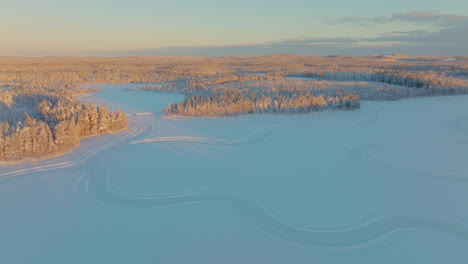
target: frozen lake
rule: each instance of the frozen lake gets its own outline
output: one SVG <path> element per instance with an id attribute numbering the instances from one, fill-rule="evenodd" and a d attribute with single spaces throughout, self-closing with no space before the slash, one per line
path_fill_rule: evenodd
<path id="1" fill-rule="evenodd" d="M 115 134 L 85 139 L 75 151 L 56 158 L 13 165 L 0 164 L 0 263 L 331 263 L 465 263 L 468 259 L 468 120 L 468 96 L 411 99 L 394 102 L 363 102 L 360 110 L 352 112 L 325 112 L 308 115 L 261 115 L 211 119 L 166 119 L 160 117 L 161 109 L 168 104 L 183 99 L 179 94 L 123 91 L 124 85 L 101 86 L 104 92 L 83 99 L 121 109 L 130 114 L 149 113 L 153 115 L 130 116 L 129 129 Z"/>

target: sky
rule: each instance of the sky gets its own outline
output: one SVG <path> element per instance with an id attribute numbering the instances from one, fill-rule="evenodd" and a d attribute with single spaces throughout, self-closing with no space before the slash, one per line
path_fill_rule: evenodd
<path id="1" fill-rule="evenodd" d="M 464 0 L 328 0 L 324 1 L 302 0 L 238 0 L 234 1 L 210 0 L 54 0 L 0 0 L 0 56 L 35 56 L 58 55 L 105 56 L 160 55 L 228 56 L 284 54 L 317 55 L 361 55 L 400 53 L 411 55 L 457 55 L 468 56 L 468 1 Z"/>

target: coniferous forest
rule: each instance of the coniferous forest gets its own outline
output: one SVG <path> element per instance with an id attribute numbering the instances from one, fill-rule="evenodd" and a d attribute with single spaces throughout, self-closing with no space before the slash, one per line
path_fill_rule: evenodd
<path id="1" fill-rule="evenodd" d="M 111 112 L 104 106 L 97 107 L 92 104 L 80 103 L 75 100 L 72 94 L 67 91 L 60 92 L 37 89 L 30 91 L 19 89 L 0 90 L 0 108 L 1 113 L 0 134 L 0 160 L 15 160 L 27 158 L 38 158 L 66 152 L 75 147 L 79 142 L 79 138 L 90 136 L 109 133 L 127 128 L 127 119 L 125 114 L 119 111 Z"/>

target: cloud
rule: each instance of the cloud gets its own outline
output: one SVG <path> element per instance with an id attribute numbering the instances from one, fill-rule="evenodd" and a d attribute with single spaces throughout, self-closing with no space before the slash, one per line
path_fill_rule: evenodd
<path id="1" fill-rule="evenodd" d="M 468 20 L 468 16 L 460 15 L 450 15 L 438 14 L 427 12 L 418 11 L 414 11 L 409 13 L 403 14 L 395 14 L 391 16 L 391 21 L 402 21 L 416 23 L 432 23 L 436 25 L 452 25 L 460 23 L 467 22 Z"/>
<path id="2" fill-rule="evenodd" d="M 335 20 L 330 24 L 357 24 L 363 26 L 368 26 L 398 22 L 410 23 L 421 26 L 432 26 L 431 29 L 423 29 L 408 31 L 392 31 L 378 36 L 367 38 L 356 38 L 352 39 L 348 38 L 341 38 L 328 39 L 333 43 L 327 47 L 328 51 L 334 47 L 338 51 L 342 48 L 346 47 L 347 52 L 362 54 L 365 45 L 368 53 L 403 53 L 410 55 L 421 55 L 425 54 L 436 55 L 468 55 L 468 16 L 462 15 L 441 14 L 421 11 L 414 11 L 407 13 L 400 13 L 387 16 L 372 17 L 344 16 Z M 321 39 L 321 43 L 328 40 Z M 312 38 L 307 41 L 314 41 Z M 286 45 L 287 41 L 281 45 Z M 292 43 L 297 43 L 297 41 L 292 41 Z"/>
<path id="3" fill-rule="evenodd" d="M 381 24 L 395 22 L 399 21 L 404 22 L 418 24 L 429 24 L 437 26 L 452 26 L 468 22 L 468 16 L 462 15 L 439 14 L 430 12 L 420 11 L 414 11 L 407 13 L 399 13 L 388 16 L 373 17 L 369 18 L 353 16 L 347 16 L 341 17 L 331 23 L 334 24 L 349 24 L 353 23 L 364 24 Z"/>

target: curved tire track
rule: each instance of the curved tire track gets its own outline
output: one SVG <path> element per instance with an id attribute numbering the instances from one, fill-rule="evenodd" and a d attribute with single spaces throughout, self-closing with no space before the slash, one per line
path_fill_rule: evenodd
<path id="1" fill-rule="evenodd" d="M 416 169 L 400 167 L 396 166 L 372 156 L 368 153 L 372 149 L 376 149 L 388 146 L 417 146 L 446 145 L 468 145 L 468 129 L 463 126 L 462 123 L 468 121 L 467 117 L 466 118 L 458 119 L 448 122 L 448 126 L 457 131 L 465 137 L 464 139 L 456 140 L 452 141 L 430 142 L 386 142 L 366 144 L 353 147 L 347 150 L 347 156 L 354 161 L 378 168 L 384 168 L 399 173 L 403 172 L 418 176 L 456 180 L 468 181 L 468 172 L 456 172 L 440 171 L 432 170 L 434 171 Z"/>
<path id="2" fill-rule="evenodd" d="M 92 167 L 86 185 L 86 191 L 93 197 L 104 204 L 121 207 L 134 208 L 158 208 L 187 205 L 195 203 L 207 203 L 211 202 L 224 204 L 233 208 L 262 230 L 278 238 L 291 242 L 312 247 L 335 249 L 357 248 L 370 246 L 381 241 L 401 229 L 420 228 L 430 229 L 448 233 L 468 241 L 468 227 L 463 223 L 421 215 L 382 215 L 368 219 L 362 218 L 358 221 L 350 225 L 335 228 L 319 229 L 307 229 L 293 226 L 281 221 L 264 205 L 257 200 L 244 196 L 215 189 L 205 189 L 173 194 L 145 195 L 128 194 L 113 190 L 110 186 L 110 177 L 106 170 L 101 156 Z"/>

